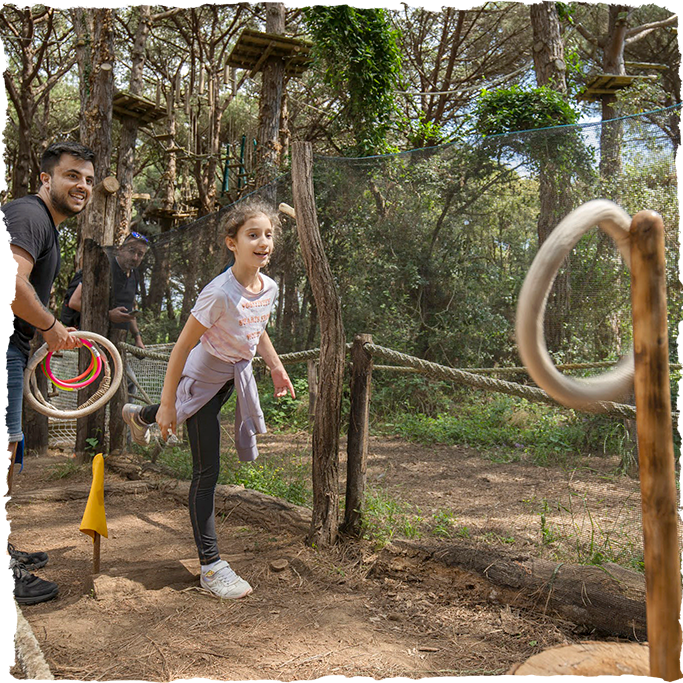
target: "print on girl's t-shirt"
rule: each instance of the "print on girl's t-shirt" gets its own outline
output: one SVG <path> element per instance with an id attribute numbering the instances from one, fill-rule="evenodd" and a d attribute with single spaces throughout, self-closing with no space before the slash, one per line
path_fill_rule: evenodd
<path id="1" fill-rule="evenodd" d="M 265 330 L 277 293 L 277 284 L 264 274 L 259 273 L 263 286 L 259 293 L 254 294 L 240 284 L 229 269 L 215 278 L 202 290 L 192 311 L 192 315 L 203 325 L 209 328 L 200 339 L 211 354 L 228 362 L 236 362 L 240 360 L 251 360 L 255 355 L 258 341 Z"/>

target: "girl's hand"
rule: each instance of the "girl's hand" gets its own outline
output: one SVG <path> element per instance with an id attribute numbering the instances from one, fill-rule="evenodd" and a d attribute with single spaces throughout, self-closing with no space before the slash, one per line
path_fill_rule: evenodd
<path id="1" fill-rule="evenodd" d="M 177 416 L 175 406 L 176 405 L 166 406 L 162 403 L 157 412 L 156 421 L 160 429 L 162 438 L 167 442 L 170 434 L 176 435 L 177 423 Z"/>
<path id="2" fill-rule="evenodd" d="M 293 398 L 296 398 L 294 389 L 290 379 L 283 365 L 279 365 L 272 369 L 271 370 L 271 376 L 274 387 L 274 397 L 279 398 L 285 396 L 289 392 Z"/>

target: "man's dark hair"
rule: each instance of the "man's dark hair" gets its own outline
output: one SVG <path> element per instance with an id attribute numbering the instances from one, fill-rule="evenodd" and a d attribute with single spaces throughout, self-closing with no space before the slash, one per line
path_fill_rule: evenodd
<path id="1" fill-rule="evenodd" d="M 55 166 L 58 165 L 62 155 L 67 154 L 86 161 L 94 162 L 95 156 L 94 152 L 90 149 L 82 144 L 70 141 L 64 141 L 51 144 L 44 152 L 41 159 L 41 172 L 47 173 L 51 176 Z"/>

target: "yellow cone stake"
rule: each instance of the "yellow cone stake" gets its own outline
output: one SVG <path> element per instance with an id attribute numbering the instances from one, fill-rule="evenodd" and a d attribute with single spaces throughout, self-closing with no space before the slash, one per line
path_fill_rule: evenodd
<path id="1" fill-rule="evenodd" d="M 99 573 L 100 563 L 100 536 L 108 537 L 107 527 L 104 503 L 104 459 L 101 452 L 93 458 L 92 469 L 93 478 L 90 492 L 79 530 L 93 538 L 93 574 Z"/>

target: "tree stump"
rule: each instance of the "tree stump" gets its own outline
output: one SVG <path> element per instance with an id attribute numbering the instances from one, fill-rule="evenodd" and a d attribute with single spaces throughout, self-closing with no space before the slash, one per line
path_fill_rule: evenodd
<path id="1" fill-rule="evenodd" d="M 554 647 L 532 656 L 525 662 L 515 666 L 507 673 L 517 675 L 551 676 L 556 675 L 591 676 L 616 675 L 649 676 L 649 648 L 645 643 L 583 642 L 577 644 Z"/>

